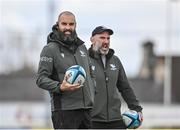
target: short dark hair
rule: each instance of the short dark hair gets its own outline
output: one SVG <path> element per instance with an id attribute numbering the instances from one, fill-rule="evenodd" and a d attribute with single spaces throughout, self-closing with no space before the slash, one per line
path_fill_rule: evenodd
<path id="1" fill-rule="evenodd" d="M 58 17 L 58 23 L 60 21 L 60 17 L 63 15 L 69 15 L 74 16 L 75 20 L 76 23 L 76 19 L 75 16 L 72 12 L 68 11 L 64 11 L 60 13 Z"/>

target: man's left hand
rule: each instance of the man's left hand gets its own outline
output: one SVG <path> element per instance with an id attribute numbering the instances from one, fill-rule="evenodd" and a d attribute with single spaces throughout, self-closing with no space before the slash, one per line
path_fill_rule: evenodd
<path id="1" fill-rule="evenodd" d="M 142 112 L 138 112 L 139 116 L 139 119 L 142 125 L 143 119 L 143 113 Z M 140 126 L 141 126 L 141 125 L 140 124 Z"/>

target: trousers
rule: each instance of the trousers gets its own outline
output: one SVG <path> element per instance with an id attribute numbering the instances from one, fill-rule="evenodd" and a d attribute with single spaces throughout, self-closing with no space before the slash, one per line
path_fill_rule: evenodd
<path id="1" fill-rule="evenodd" d="M 52 121 L 54 129 L 87 129 L 91 128 L 92 124 L 91 119 L 91 115 L 89 114 L 91 114 L 90 110 L 92 109 L 78 109 L 76 110 L 63 110 L 53 111 L 52 114 Z"/>
<path id="2" fill-rule="evenodd" d="M 92 121 L 92 128 L 95 129 L 124 129 L 125 130 L 126 128 L 126 126 L 122 120 L 120 120 L 116 121 L 104 122 Z"/>

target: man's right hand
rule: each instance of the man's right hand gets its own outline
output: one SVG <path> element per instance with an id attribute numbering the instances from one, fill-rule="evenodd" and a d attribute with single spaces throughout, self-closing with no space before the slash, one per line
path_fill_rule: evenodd
<path id="1" fill-rule="evenodd" d="M 63 91 L 74 91 L 80 88 L 81 86 L 82 85 L 76 84 L 71 84 L 66 81 L 66 78 L 68 77 L 65 77 L 61 85 L 60 86 L 60 90 Z"/>

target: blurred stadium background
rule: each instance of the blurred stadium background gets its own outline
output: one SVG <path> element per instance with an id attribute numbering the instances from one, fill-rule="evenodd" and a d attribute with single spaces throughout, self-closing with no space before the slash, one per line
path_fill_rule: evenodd
<path id="1" fill-rule="evenodd" d="M 111 47 L 115 49 L 117 56 L 121 59 L 130 82 L 137 96 L 143 105 L 144 121 L 141 129 L 162 128 L 180 128 L 180 79 L 179 81 L 180 67 L 180 0 L 97 0 L 37 0 L 0 0 L 0 59 L 0 128 L 28 128 L 32 129 L 41 128 L 52 128 L 50 110 L 50 101 L 48 93 L 38 88 L 35 83 L 40 51 L 46 43 L 46 36 L 51 30 L 51 26 L 56 22 L 58 14 L 63 10 L 69 10 L 75 13 L 77 20 L 77 31 L 79 35 L 86 43 L 88 48 L 90 45 L 89 38 L 94 27 L 100 25 L 104 25 L 113 29 L 115 33 L 112 37 L 111 42 Z M 122 111 L 126 111 L 127 105 L 123 103 Z"/>

